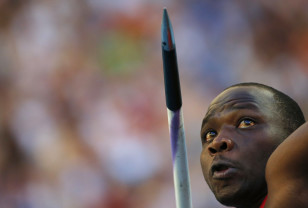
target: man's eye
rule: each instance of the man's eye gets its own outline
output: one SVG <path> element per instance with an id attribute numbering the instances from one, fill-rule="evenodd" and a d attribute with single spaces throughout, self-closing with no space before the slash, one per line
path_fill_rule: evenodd
<path id="1" fill-rule="evenodd" d="M 204 139 L 206 143 L 207 142 L 208 142 L 212 140 L 216 137 L 217 134 L 216 131 L 211 130 L 207 132 Z"/>
<path id="2" fill-rule="evenodd" d="M 255 125 L 255 122 L 253 120 L 249 119 L 244 119 L 239 123 L 238 128 L 247 128 Z"/>

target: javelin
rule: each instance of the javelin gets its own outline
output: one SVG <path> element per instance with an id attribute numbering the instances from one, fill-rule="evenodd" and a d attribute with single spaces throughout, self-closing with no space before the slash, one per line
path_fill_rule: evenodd
<path id="1" fill-rule="evenodd" d="M 183 117 L 182 108 L 182 102 L 180 85 L 176 54 L 175 41 L 171 23 L 166 8 L 164 8 L 163 12 L 162 29 L 162 51 L 164 74 L 165 89 L 166 103 L 167 107 L 169 128 L 171 143 L 173 166 L 173 173 L 175 193 L 176 205 L 177 208 L 191 208 L 192 206 L 188 166 L 186 149 Z"/>

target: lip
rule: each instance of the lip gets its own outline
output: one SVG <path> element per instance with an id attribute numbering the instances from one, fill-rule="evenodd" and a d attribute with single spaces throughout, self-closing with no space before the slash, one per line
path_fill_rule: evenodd
<path id="1" fill-rule="evenodd" d="M 235 176 L 238 172 L 238 168 L 237 168 L 231 163 L 224 161 L 218 161 L 213 163 L 211 168 L 211 172 L 213 179 L 221 180 L 228 179 L 229 179 Z"/>

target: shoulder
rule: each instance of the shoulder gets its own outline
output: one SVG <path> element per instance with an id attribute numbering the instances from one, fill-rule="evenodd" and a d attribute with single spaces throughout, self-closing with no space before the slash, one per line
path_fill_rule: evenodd
<path id="1" fill-rule="evenodd" d="M 308 207 L 308 197 L 307 199 L 308 191 L 308 123 L 306 122 L 294 132 L 282 143 L 277 148 L 269 158 L 266 168 L 266 179 L 268 187 L 268 199 L 265 207 L 270 207 L 272 208 L 277 207 L 281 208 L 286 207 Z"/>

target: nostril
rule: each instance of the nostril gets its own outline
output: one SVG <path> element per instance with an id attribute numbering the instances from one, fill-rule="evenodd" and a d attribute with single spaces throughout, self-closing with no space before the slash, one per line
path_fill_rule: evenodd
<path id="1" fill-rule="evenodd" d="M 226 150 L 227 148 L 227 143 L 225 142 L 223 142 L 220 148 L 222 150 Z"/>
<path id="2" fill-rule="evenodd" d="M 228 151 L 231 151 L 233 149 L 234 145 L 233 141 L 230 139 L 223 139 L 225 138 L 218 140 L 214 140 L 208 147 L 208 151 L 210 155 L 214 155 L 220 153 Z"/>
<path id="3" fill-rule="evenodd" d="M 213 154 L 217 153 L 217 150 L 213 148 L 210 147 L 209 150 L 211 154 Z"/>

